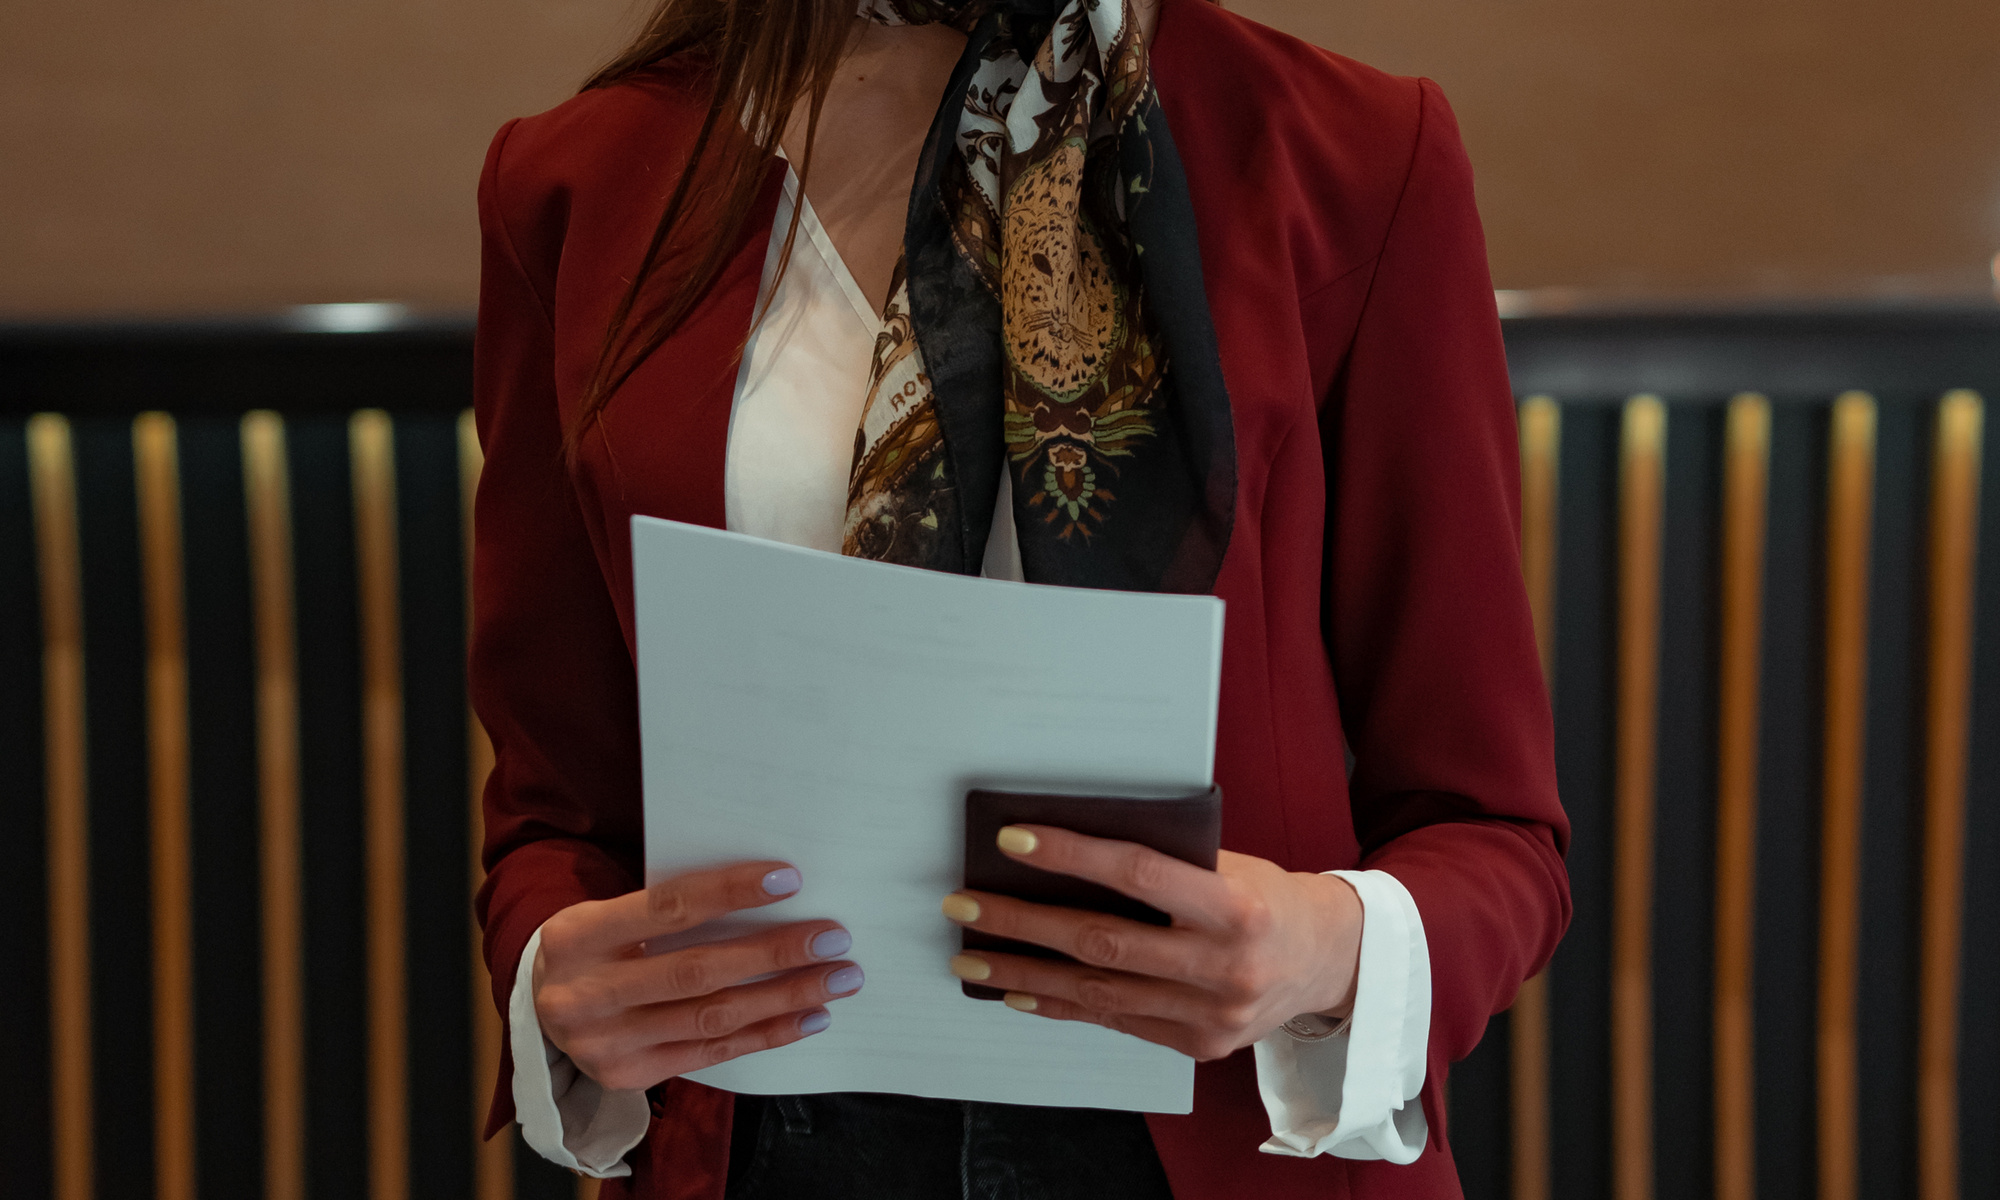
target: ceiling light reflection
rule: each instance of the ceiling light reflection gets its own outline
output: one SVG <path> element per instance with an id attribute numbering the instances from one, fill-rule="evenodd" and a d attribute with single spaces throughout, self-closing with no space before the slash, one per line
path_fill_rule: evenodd
<path id="1" fill-rule="evenodd" d="M 379 332 L 397 327 L 408 319 L 410 312 L 407 305 L 391 302 L 351 302 L 297 305 L 287 311 L 286 322 L 289 327 L 304 332 L 339 333 L 364 333 Z"/>

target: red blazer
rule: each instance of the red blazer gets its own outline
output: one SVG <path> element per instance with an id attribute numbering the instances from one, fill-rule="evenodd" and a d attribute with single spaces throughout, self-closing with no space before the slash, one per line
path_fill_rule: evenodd
<path id="1" fill-rule="evenodd" d="M 1195 0 L 1167 0 L 1151 60 L 1193 196 L 1207 289 L 1233 409 L 1240 481 L 1233 539 L 1214 591 L 1228 602 L 1216 774 L 1226 793 L 1223 845 L 1303 871 L 1365 866 L 1391 871 L 1415 897 L 1429 945 L 1434 992 L 1424 1104 L 1431 1142 L 1415 1165 L 1259 1154 L 1269 1131 L 1249 1051 L 1198 1067 L 1193 1114 L 1149 1117 L 1157 1149 L 1180 1200 L 1331 1197 L 1426 1200 L 1459 1195 L 1442 1100 L 1446 1072 L 1552 952 L 1570 914 L 1550 718 L 1518 562 L 1515 417 L 1467 160 L 1450 109 L 1433 83 L 1388 76 Z M 478 902 L 500 1012 L 527 938 L 558 909 L 641 886 L 641 802 L 628 521 L 635 513 L 722 526 L 726 435 L 740 345 L 750 322 L 778 192 L 779 166 L 723 275 L 694 315 L 617 394 L 573 471 L 561 466 L 560 429 L 576 408 L 610 314 L 654 224 L 702 113 L 700 80 L 672 63 L 500 130 L 479 187 L 485 252 L 477 346 L 477 421 L 487 458 L 477 500 L 471 692 L 497 757 L 485 796 L 487 880 Z M 726 1171 L 730 1096 L 678 1079 L 655 1092 L 654 1125 L 606 1196 L 720 1200 Z M 511 1117 L 510 1080 L 503 1070 L 490 1124 Z"/>

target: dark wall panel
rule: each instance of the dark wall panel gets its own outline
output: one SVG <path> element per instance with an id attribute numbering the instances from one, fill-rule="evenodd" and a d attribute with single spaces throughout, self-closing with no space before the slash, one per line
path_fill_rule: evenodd
<path id="1" fill-rule="evenodd" d="M 198 1186 L 203 1200 L 253 1200 L 263 1194 L 262 1008 L 256 684 L 246 518 L 238 423 L 225 417 L 193 417 L 179 421 L 190 721 L 190 776 L 194 929 Z"/>
<path id="2" fill-rule="evenodd" d="M 1572 924 L 1549 969 L 1552 1036 L 1550 1072 L 1552 1185 L 1556 1200 L 1598 1200 L 1610 1191 L 1609 1110 L 1609 984 L 1613 752 L 1612 743 L 1616 520 L 1619 413 L 1615 407 L 1572 407 L 1563 414 L 1553 698 L 1557 735 L 1557 769 L 1562 798 L 1573 828 L 1568 864 L 1574 909 Z"/>
<path id="3" fill-rule="evenodd" d="M 471 1130 L 474 1122 L 468 1016 L 472 999 L 468 944 L 472 926 L 467 784 L 464 600 L 456 419 L 445 414 L 403 414 L 396 423 L 400 601 L 405 704 L 409 1059 L 412 1195 L 467 1195 L 472 1190 Z"/>
<path id="4" fill-rule="evenodd" d="M 1929 457 L 1932 451 L 1933 406 L 1914 397 L 1888 397 L 1879 409 L 1875 511 L 1872 540 L 1862 843 L 1858 1033 L 1860 1193 L 1872 1200 L 1911 1200 L 1915 1195 L 1915 1055 L 1921 836 L 1921 774 L 1924 660 L 1923 605 L 1926 594 Z"/>
<path id="5" fill-rule="evenodd" d="M 1668 422 L 1666 516 L 1663 531 L 1659 709 L 1652 938 L 1655 1176 L 1658 1196 L 1696 1200 L 1713 1192 L 1712 1032 L 1717 668 L 1717 569 L 1724 411 L 1719 405 L 1691 403 L 1672 406 Z"/>
<path id="6" fill-rule="evenodd" d="M 1448 1083 L 1449 1114 L 1447 1135 L 1466 1200 L 1505 1200 L 1510 1194 L 1510 1012 L 1494 1015 L 1480 1043 L 1466 1059 L 1453 1066 Z"/>
<path id="7" fill-rule="evenodd" d="M 0 814 L 8 833 L 0 842 L 0 960 L 9 965 L 6 984 L 0 990 L 0 1089 L 0 1196 L 46 1196 L 51 1188 L 49 1092 L 48 932 L 44 752 L 42 718 L 42 649 L 39 586 L 24 421 L 0 419 L 0 681 L 0 760 L 8 764 L 0 794 Z"/>
<path id="8" fill-rule="evenodd" d="M 1817 1191 L 1814 1128 L 1816 973 L 1824 621 L 1824 500 L 1827 414 L 1823 406 L 1778 406 L 1773 410 L 1761 697 L 1754 990 L 1756 1171 L 1759 1200 L 1812 1200 Z"/>
<path id="9" fill-rule="evenodd" d="M 83 587 L 89 790 L 92 1026 L 96 1188 L 104 1196 L 148 1195 L 153 1187 L 152 1026 L 142 1015 L 151 1011 L 152 981 L 146 663 L 130 420 L 92 417 L 75 423 L 75 446 Z"/>
<path id="10" fill-rule="evenodd" d="M 361 1197 L 367 1191 L 366 960 L 359 661 L 354 525 L 346 419 L 309 416 L 289 426 L 299 690 L 305 945 L 308 1192 L 315 1197 Z"/>

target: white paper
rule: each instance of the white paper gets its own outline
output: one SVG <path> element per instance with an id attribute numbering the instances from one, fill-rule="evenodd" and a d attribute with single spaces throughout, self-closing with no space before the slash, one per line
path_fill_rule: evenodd
<path id="1" fill-rule="evenodd" d="M 1090 1024 L 1054 1021 L 964 997 L 946 966 L 961 937 L 938 904 L 963 878 L 963 794 L 972 787 L 1150 796 L 1204 789 L 1212 780 L 1223 605 L 1215 598 L 1041 587 L 883 565 L 680 523 L 632 518 L 648 881 L 698 866 L 748 859 L 788 859 L 803 872 L 798 896 L 703 928 L 704 940 L 773 922 L 829 917 L 845 924 L 868 980 L 861 994 L 831 1002 L 832 1028 L 788 1047 L 746 1056 L 690 1076 L 713 1087 L 754 1094 L 873 1091 L 981 1101 L 1168 1112 L 1191 1111 L 1193 1061 L 1177 1052 Z"/>

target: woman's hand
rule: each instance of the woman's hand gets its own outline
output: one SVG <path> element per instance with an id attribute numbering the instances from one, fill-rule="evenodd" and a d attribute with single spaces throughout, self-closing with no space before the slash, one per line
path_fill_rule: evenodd
<path id="1" fill-rule="evenodd" d="M 1075 964 L 986 951 L 956 955 L 950 962 L 954 975 L 1006 991 L 1009 1006 L 1040 1016 L 1102 1024 L 1203 1060 L 1220 1058 L 1258 1040 L 1297 1015 L 1312 1013 L 1338 1017 L 1351 1013 L 1364 913 L 1355 890 L 1335 876 L 1288 872 L 1267 860 L 1223 851 L 1213 873 L 1133 843 L 1093 838 L 1045 826 L 1009 826 L 999 834 L 999 847 L 1020 862 L 1104 885 L 1170 914 L 1173 924 L 1165 928 L 1110 916 L 966 890 L 945 898 L 945 915 L 984 932 L 1058 949 L 1079 961 Z"/>
<path id="2" fill-rule="evenodd" d="M 690 872 L 611 900 L 578 903 L 545 922 L 533 974 L 534 1004 L 545 1037 L 602 1086 L 618 1090 L 648 1088 L 670 1077 L 796 1041 L 826 1028 L 831 1021 L 823 1002 L 859 991 L 864 979 L 860 966 L 838 960 L 851 946 L 851 936 L 834 921 L 820 920 L 779 925 L 753 934 L 647 956 L 645 941 L 690 929 L 729 913 L 769 905 L 800 890 L 800 874 L 786 863 L 761 862 Z"/>

